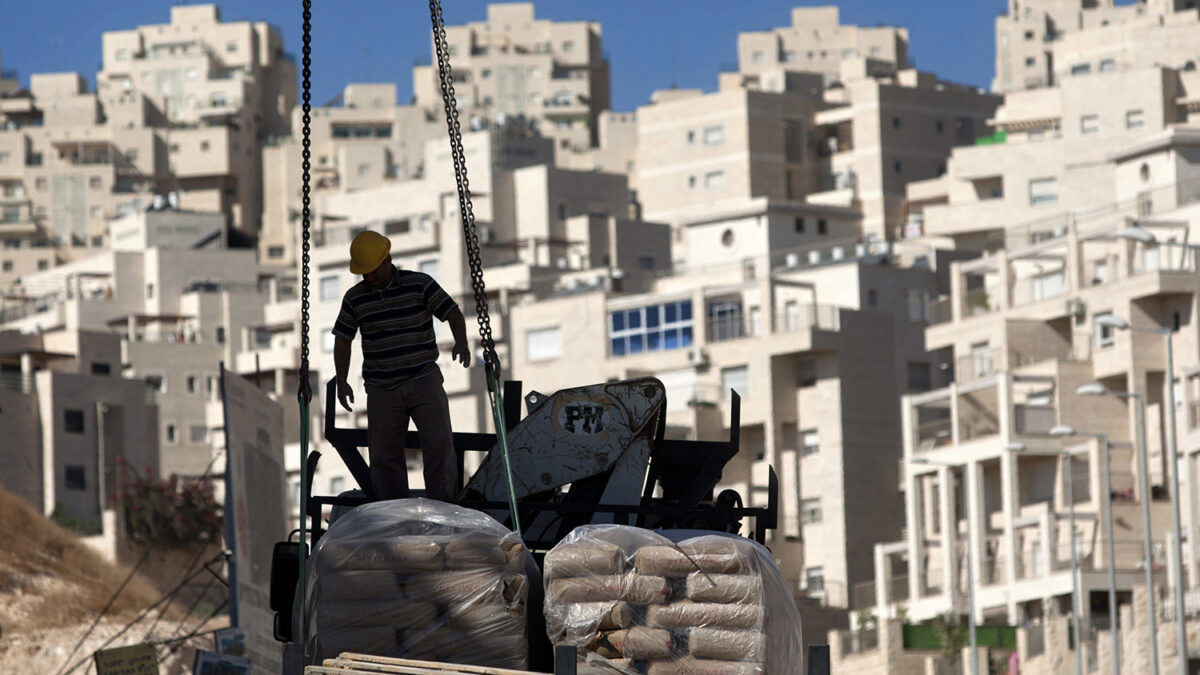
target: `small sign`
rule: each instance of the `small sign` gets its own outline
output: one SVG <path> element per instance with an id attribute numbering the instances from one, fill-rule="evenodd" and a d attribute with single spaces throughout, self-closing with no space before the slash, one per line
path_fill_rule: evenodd
<path id="1" fill-rule="evenodd" d="M 229 628 L 216 631 L 215 635 L 216 649 L 218 653 L 236 656 L 245 656 L 245 631 L 240 628 Z"/>
<path id="2" fill-rule="evenodd" d="M 94 661 L 98 675 L 159 675 L 159 671 L 156 648 L 148 643 L 98 651 L 94 653 Z"/>
<path id="3" fill-rule="evenodd" d="M 251 661 L 241 657 L 202 650 L 198 650 L 195 661 L 193 675 L 249 675 L 251 671 Z"/>

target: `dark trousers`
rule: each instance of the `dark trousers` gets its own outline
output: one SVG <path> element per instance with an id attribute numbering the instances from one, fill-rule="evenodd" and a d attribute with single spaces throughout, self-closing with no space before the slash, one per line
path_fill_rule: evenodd
<path id="1" fill-rule="evenodd" d="M 447 397 L 443 387 L 443 375 L 438 371 L 401 385 L 394 390 L 366 384 L 368 419 L 368 440 L 371 483 L 378 499 L 393 499 L 409 497 L 408 474 L 405 453 L 405 443 L 410 419 L 415 423 L 421 439 L 426 497 L 449 502 L 457 497 L 459 482 Z"/>

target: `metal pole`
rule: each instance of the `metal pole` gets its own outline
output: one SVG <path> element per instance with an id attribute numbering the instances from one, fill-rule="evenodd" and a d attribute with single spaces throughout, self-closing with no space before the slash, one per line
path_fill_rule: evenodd
<path id="1" fill-rule="evenodd" d="M 1080 623 L 1080 608 L 1078 568 L 1076 548 L 1074 493 L 1073 492 L 1074 473 L 1073 468 L 1073 457 L 1068 453 L 1061 453 L 1066 460 L 1067 478 L 1067 497 L 1068 501 L 1070 534 L 1069 541 L 1072 582 L 1072 618 L 1074 635 L 1075 665 L 1076 675 L 1083 675 L 1082 650 L 1082 635 Z"/>
<path id="2" fill-rule="evenodd" d="M 1097 434 L 1102 443 L 1102 464 L 1103 502 L 1106 513 L 1105 523 L 1107 544 L 1108 589 L 1112 671 L 1114 675 L 1120 675 L 1120 660 L 1116 592 L 1116 571 L 1115 548 L 1113 533 L 1112 492 L 1110 474 L 1109 444 L 1107 434 Z"/>
<path id="3" fill-rule="evenodd" d="M 1180 482 L 1178 474 L 1178 453 L 1177 449 L 1172 339 L 1170 330 L 1157 331 L 1166 337 L 1166 382 L 1168 394 L 1168 431 L 1169 447 L 1168 464 L 1172 510 L 1174 540 L 1171 547 L 1171 564 L 1173 568 L 1175 581 L 1174 595 L 1178 648 L 1178 672 L 1182 675 L 1188 675 L 1187 650 L 1187 640 L 1184 613 L 1185 609 L 1184 605 L 1182 557 L 1182 532 L 1180 510 Z"/>
<path id="4" fill-rule="evenodd" d="M 1142 515 L 1144 534 L 1145 575 L 1150 635 L 1149 645 L 1150 675 L 1159 675 L 1158 653 L 1157 644 L 1158 627 L 1155 604 L 1155 591 L 1153 581 L 1152 555 L 1153 554 L 1150 509 L 1150 493 L 1148 473 L 1148 450 L 1145 421 L 1145 400 L 1141 394 L 1128 394 L 1136 400 L 1138 405 L 1137 420 L 1140 447 L 1139 462 Z"/>
<path id="5" fill-rule="evenodd" d="M 967 499 L 967 472 L 971 470 L 971 465 L 968 463 L 963 465 L 962 495 L 966 528 L 966 552 L 968 611 L 970 660 L 970 669 L 971 675 L 978 675 L 978 667 L 975 610 L 972 545 L 971 530 L 971 509 Z"/>

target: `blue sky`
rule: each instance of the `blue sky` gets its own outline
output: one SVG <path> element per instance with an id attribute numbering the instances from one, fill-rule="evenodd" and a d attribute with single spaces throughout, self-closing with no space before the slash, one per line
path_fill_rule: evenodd
<path id="1" fill-rule="evenodd" d="M 599 22 L 612 67 L 613 108 L 624 112 L 645 103 L 652 91 L 675 83 L 678 87 L 715 90 L 718 72 L 736 65 L 736 33 L 790 25 L 791 6 L 831 4 L 827 2 L 763 0 L 537 0 L 536 16 L 556 20 L 587 20 Z M 314 104 L 321 104 L 336 96 L 347 82 L 396 81 L 401 103 L 411 96 L 411 68 L 415 59 L 428 60 L 430 52 L 429 13 L 424 0 L 314 0 Z M 15 71 L 26 85 L 31 72 L 80 71 L 92 84 L 100 63 L 101 32 L 169 22 L 170 0 L 122 0 L 113 3 L 84 0 L 0 0 L 0 52 L 5 70 Z M 1006 8 L 1005 0 L 851 0 L 841 3 L 841 22 L 869 26 L 880 24 L 908 27 L 910 36 L 910 54 L 920 68 L 956 82 L 988 88 L 994 71 L 994 21 Z M 282 30 L 286 49 L 300 57 L 301 2 L 277 0 L 240 0 L 220 3 L 223 20 L 266 20 Z M 445 20 L 449 25 L 485 19 L 487 0 L 443 0 Z"/>

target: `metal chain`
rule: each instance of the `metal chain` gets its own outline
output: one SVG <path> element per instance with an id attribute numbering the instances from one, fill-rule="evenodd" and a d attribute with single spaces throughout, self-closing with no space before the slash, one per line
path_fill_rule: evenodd
<path id="1" fill-rule="evenodd" d="M 492 387 L 493 376 L 498 380 L 500 365 L 492 335 L 477 230 L 471 202 L 467 170 L 447 44 L 440 0 L 429 0 L 434 45 L 437 57 L 440 81 L 457 185 L 460 211 L 475 303 L 477 319 L 484 355 L 485 368 L 488 372 L 488 387 Z"/>
<path id="2" fill-rule="evenodd" d="M 303 112 L 302 143 L 302 261 L 301 284 L 301 360 L 299 372 L 299 381 L 298 398 L 305 403 L 311 402 L 312 392 L 309 374 L 309 308 L 310 302 L 309 285 L 310 263 L 310 201 L 311 90 L 311 0 L 303 0 L 302 90 Z"/>

